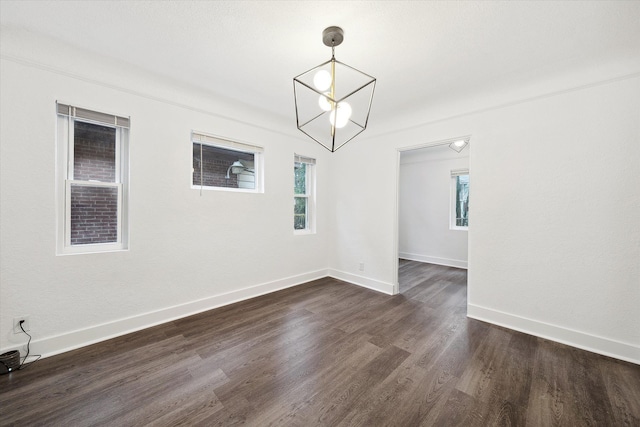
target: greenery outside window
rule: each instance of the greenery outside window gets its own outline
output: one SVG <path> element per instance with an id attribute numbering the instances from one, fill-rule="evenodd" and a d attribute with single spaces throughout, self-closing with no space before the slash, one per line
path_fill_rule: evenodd
<path id="1" fill-rule="evenodd" d="M 450 228 L 453 229 L 467 230 L 469 223 L 469 171 L 465 169 L 463 170 L 455 170 L 451 172 L 451 221 Z"/>
<path id="2" fill-rule="evenodd" d="M 296 155 L 294 157 L 294 232 L 299 233 L 311 233 L 315 231 L 315 160 L 304 156 Z"/>

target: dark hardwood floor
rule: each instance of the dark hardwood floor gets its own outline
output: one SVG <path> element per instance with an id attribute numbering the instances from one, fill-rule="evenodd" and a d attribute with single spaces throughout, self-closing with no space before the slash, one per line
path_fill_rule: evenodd
<path id="1" fill-rule="evenodd" d="M 640 367 L 466 318 L 466 270 L 400 261 L 401 294 L 393 297 L 327 278 L 176 321 L 40 361 L 24 370 L 0 376 L 0 424 L 26 426 L 152 425 L 349 426 L 509 426 L 640 426 Z"/>

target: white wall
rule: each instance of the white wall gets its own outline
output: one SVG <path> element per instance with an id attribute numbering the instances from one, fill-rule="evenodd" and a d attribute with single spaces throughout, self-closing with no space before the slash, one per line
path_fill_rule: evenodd
<path id="1" fill-rule="evenodd" d="M 520 330 L 640 363 L 640 231 L 638 223 L 640 139 L 640 74 L 628 77 L 543 96 L 546 87 L 540 82 L 540 95 L 527 101 L 458 116 L 375 137 L 376 126 L 375 103 L 369 130 L 331 156 L 307 138 L 273 132 L 275 118 L 157 77 L 152 78 L 125 64 L 109 63 L 84 52 L 3 32 L 0 89 L 0 351 L 21 346 L 25 340 L 11 333 L 12 317 L 30 314 L 35 353 L 50 354 L 239 299 L 329 274 L 392 294 L 397 280 L 398 149 L 463 135 L 472 135 L 469 151 L 472 174 L 473 208 L 469 234 L 469 315 Z M 131 250 L 106 254 L 55 256 L 55 100 L 131 117 Z M 191 163 L 188 133 L 194 129 L 265 145 L 265 193 L 259 195 L 209 191 L 201 196 L 189 186 Z M 318 158 L 318 234 L 293 236 L 291 214 L 292 178 L 291 163 L 293 152 Z"/>
<path id="2" fill-rule="evenodd" d="M 337 229 L 333 236 L 330 267 L 345 277 L 361 276 L 384 292 L 393 289 L 397 279 L 396 258 L 397 149 L 471 134 L 470 154 L 473 199 L 472 218 L 469 229 L 469 251 L 468 312 L 470 316 L 623 359 L 640 363 L 640 227 L 638 220 L 640 202 L 640 76 L 629 77 L 535 98 L 506 106 L 414 127 L 392 135 L 364 138 L 349 144 L 332 159 L 334 182 L 330 185 L 331 197 L 335 204 L 331 225 Z M 367 268 L 364 273 L 357 272 L 358 261 L 365 261 Z M 357 168 L 353 167 L 355 159 L 364 159 Z"/>
<path id="3" fill-rule="evenodd" d="M 252 116 L 250 110 L 212 98 L 127 69 L 126 64 L 117 64 L 44 41 L 46 47 L 3 34 L 1 73 L 0 231 L 1 235 L 0 328 L 0 352 L 23 346 L 26 336 L 12 334 L 12 318 L 29 314 L 33 339 L 32 352 L 48 355 L 251 296 L 303 282 L 327 275 L 328 235 L 326 205 L 327 152 L 301 134 L 296 138 L 270 131 L 267 124 L 272 117 Z M 56 256 L 55 228 L 56 220 L 55 172 L 56 101 L 131 117 L 130 148 L 130 250 L 121 252 Z M 265 146 L 265 194 L 204 191 L 190 189 L 192 167 L 190 133 L 194 129 Z M 293 235 L 293 160 L 294 152 L 317 159 L 318 195 L 317 235 Z"/>
<path id="4" fill-rule="evenodd" d="M 401 152 L 399 178 L 399 258 L 463 268 L 467 268 L 467 230 L 450 229 L 451 201 L 451 171 L 458 169 L 469 169 L 468 147 L 458 154 L 446 145 Z"/>

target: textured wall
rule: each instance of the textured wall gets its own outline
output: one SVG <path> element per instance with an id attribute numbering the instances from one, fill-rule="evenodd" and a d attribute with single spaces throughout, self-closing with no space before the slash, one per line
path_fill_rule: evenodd
<path id="1" fill-rule="evenodd" d="M 469 231 L 469 309 L 482 307 L 495 323 L 500 313 L 507 314 L 502 324 L 625 358 L 640 361 L 640 285 L 640 232 L 637 219 L 640 187 L 637 165 L 640 161 L 640 77 L 635 76 L 550 94 L 543 81 L 525 102 L 479 105 L 481 111 L 423 125 L 413 123 L 405 130 L 369 138 L 364 134 L 331 156 L 311 142 L 270 131 L 270 116 L 169 85 L 121 64 L 106 63 L 89 53 L 53 48 L 51 40 L 23 46 L 29 39 L 7 37 L 3 31 L 3 50 L 12 47 L 10 57 L 37 54 L 34 60 L 1 60 L 0 195 L 0 350 L 24 345 L 24 340 L 11 333 L 13 317 L 29 314 L 36 352 L 55 340 L 55 351 L 104 338 L 182 314 L 181 306 L 208 308 L 213 296 L 251 296 L 257 285 L 293 281 L 305 273 L 329 269 L 360 281 L 391 286 L 397 276 L 397 198 L 398 148 L 470 134 L 470 168 L 473 172 L 473 219 Z M 131 148 L 131 250 L 110 253 L 56 256 L 55 129 L 55 100 L 132 117 Z M 192 129 L 265 145 L 265 194 L 192 190 Z M 291 210 L 293 152 L 317 159 L 318 231 L 316 235 L 294 236 Z M 30 175 L 24 176 L 25 140 L 29 140 Z M 565 75 L 568 89 L 578 80 Z M 375 107 L 369 132 L 375 132 Z"/>
<path id="2" fill-rule="evenodd" d="M 33 352 L 48 355 L 234 301 L 302 282 L 326 274 L 328 245 L 325 181 L 318 180 L 318 230 L 314 235 L 294 236 L 292 205 L 293 188 L 292 171 L 295 152 L 318 159 L 318 176 L 326 176 L 327 155 L 322 147 L 269 130 L 256 124 L 269 119 L 245 109 L 241 115 L 235 111 L 236 106 L 173 86 L 91 54 L 51 46 L 52 40 L 21 46 L 22 38 L 7 44 L 4 31 L 2 48 L 16 47 L 16 55 L 32 54 L 45 45 L 49 47 L 37 58 L 52 65 L 43 68 L 28 61 L 1 60 L 0 200 L 0 352 L 25 346 L 26 336 L 12 333 L 12 317 L 30 315 Z M 56 256 L 57 205 L 61 197 L 55 186 L 56 171 L 63 168 L 56 164 L 56 101 L 131 117 L 130 144 L 129 250 Z M 244 141 L 265 147 L 264 193 L 242 193 L 214 190 L 201 192 L 192 188 L 193 150 L 191 135 L 193 130 Z M 225 119 L 229 113 L 246 121 Z"/>
<path id="3" fill-rule="evenodd" d="M 365 262 L 365 275 L 384 283 L 393 283 L 396 277 L 397 238 L 393 225 L 396 217 L 398 149 L 471 134 L 470 159 L 472 203 L 469 231 L 469 313 L 480 318 L 531 333 L 640 363 L 640 225 L 637 214 L 640 210 L 640 96 L 640 76 L 630 77 L 554 94 L 408 129 L 394 134 L 360 141 L 345 148 L 332 164 L 332 198 L 335 202 L 332 224 L 336 231 L 331 254 L 331 269 L 358 275 L 358 263 Z M 357 169 L 353 167 L 354 159 L 366 159 Z"/>

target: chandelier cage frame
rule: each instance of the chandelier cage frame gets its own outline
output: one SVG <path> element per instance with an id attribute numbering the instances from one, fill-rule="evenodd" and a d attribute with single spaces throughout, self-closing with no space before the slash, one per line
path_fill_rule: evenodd
<path id="1" fill-rule="evenodd" d="M 299 130 L 331 152 L 336 151 L 364 131 L 367 127 L 376 83 L 376 78 L 342 62 L 335 59 L 335 47 L 342 42 L 343 35 L 342 30 L 336 27 L 328 27 L 323 33 L 323 43 L 333 49 L 331 59 L 304 72 L 293 78 L 294 88 L 294 99 L 296 115 L 296 125 Z M 314 81 L 314 77 L 319 73 L 325 71 L 330 77 L 330 90 L 318 88 Z M 348 111 L 348 115 L 342 114 L 341 107 Z"/>

